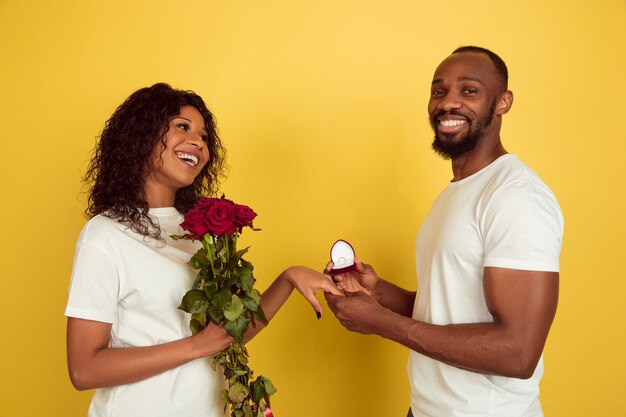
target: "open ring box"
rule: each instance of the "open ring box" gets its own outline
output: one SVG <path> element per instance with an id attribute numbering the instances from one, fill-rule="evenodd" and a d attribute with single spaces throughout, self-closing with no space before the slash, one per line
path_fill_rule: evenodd
<path id="1" fill-rule="evenodd" d="M 332 275 L 336 275 L 354 270 L 356 267 L 354 263 L 355 255 L 353 247 L 345 240 L 337 240 L 333 245 L 330 252 L 331 259 L 333 263 L 333 267 L 330 271 Z"/>

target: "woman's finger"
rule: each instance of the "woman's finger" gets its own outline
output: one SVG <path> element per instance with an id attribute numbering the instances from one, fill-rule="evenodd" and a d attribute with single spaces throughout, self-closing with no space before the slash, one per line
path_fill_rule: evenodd
<path id="1" fill-rule="evenodd" d="M 320 287 L 324 292 L 331 293 L 331 294 L 343 296 L 344 294 L 338 289 L 336 285 L 330 282 L 326 281 L 322 281 Z"/>

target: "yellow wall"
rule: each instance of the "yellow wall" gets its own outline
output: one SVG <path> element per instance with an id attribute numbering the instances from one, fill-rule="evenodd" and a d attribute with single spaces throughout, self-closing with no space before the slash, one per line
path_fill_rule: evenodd
<path id="1" fill-rule="evenodd" d="M 413 244 L 415 232 L 435 196 L 450 177 L 449 165 L 432 154 L 426 112 L 430 80 L 435 66 L 456 46 L 473 43 L 494 49 L 508 62 L 516 102 L 504 122 L 504 145 L 538 171 L 558 196 L 566 219 L 560 306 L 545 352 L 546 374 L 541 387 L 546 416 L 623 416 L 626 411 L 626 360 L 625 276 L 624 272 L 625 196 L 626 1 L 622 0 L 492 2 L 488 0 L 431 2 L 409 0 L 183 1 L 44 1 L 0 0 L 0 151 L 2 284 L 0 358 L 0 416 L 84 417 L 92 392 L 76 392 L 70 385 L 65 369 L 64 307 L 76 236 L 84 222 L 80 180 L 96 136 L 115 107 L 134 90 L 161 80 L 200 93 L 213 110 L 229 154 L 230 175 L 222 187 L 229 197 L 256 208 L 261 232 L 247 234 L 261 289 L 288 264 L 306 264 L 320 269 L 327 261 L 329 246 L 339 237 L 351 240 L 361 258 L 375 265 L 379 273 L 400 285 L 415 288 Z M 405 373 L 406 349 L 379 338 L 345 333 L 330 313 L 319 322 L 302 298 L 292 297 L 270 328 L 250 344 L 253 368 L 270 376 L 279 388 L 273 403 L 277 417 L 403 416 L 409 404 Z"/>

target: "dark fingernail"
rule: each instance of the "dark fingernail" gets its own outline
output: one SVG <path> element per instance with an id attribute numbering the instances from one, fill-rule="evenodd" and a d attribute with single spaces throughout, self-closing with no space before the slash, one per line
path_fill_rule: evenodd
<path id="1" fill-rule="evenodd" d="M 318 321 L 321 317 L 321 313 L 317 312 L 316 313 L 316 314 Z"/>

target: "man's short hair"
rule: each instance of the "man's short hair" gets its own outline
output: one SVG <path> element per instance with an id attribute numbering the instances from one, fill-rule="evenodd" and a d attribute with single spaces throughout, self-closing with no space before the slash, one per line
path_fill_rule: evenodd
<path id="1" fill-rule="evenodd" d="M 453 51 L 452 54 L 458 53 L 467 52 L 481 53 L 487 55 L 495 66 L 496 70 L 501 77 L 504 84 L 504 90 L 508 89 L 508 70 L 506 65 L 504 61 L 496 54 L 488 49 L 476 46 L 461 46 Z"/>

